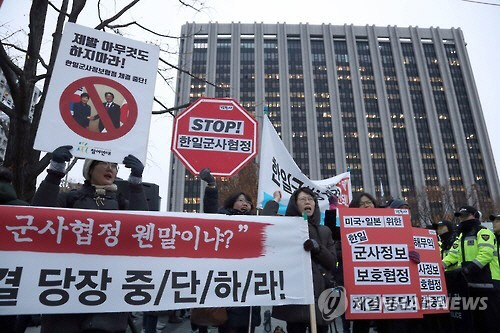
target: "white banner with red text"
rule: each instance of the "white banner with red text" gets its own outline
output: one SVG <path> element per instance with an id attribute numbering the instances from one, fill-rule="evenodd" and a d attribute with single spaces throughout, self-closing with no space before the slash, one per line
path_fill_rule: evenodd
<path id="1" fill-rule="evenodd" d="M 307 187 L 313 190 L 318 196 L 318 202 L 322 213 L 329 208 L 328 197 L 333 194 L 338 197 L 338 205 L 347 207 L 352 199 L 352 193 L 350 177 L 350 172 L 346 172 L 323 180 L 312 180 L 303 174 L 288 151 L 277 133 L 268 117 L 265 116 L 263 120 L 260 159 L 258 197 L 257 203 L 259 208 L 263 208 L 266 202 L 273 199 L 273 192 L 277 190 L 281 191 L 282 196 L 279 206 L 278 214 L 284 215 L 291 195 L 297 188 L 303 187 Z"/>
<path id="2" fill-rule="evenodd" d="M 0 314 L 72 313 L 134 311 L 152 311 L 199 307 L 206 307 L 293 304 L 313 304 L 313 297 L 310 254 L 303 249 L 302 243 L 309 237 L 307 223 L 300 217 L 233 216 L 215 214 L 103 211 L 34 207 L 0 206 Z"/>

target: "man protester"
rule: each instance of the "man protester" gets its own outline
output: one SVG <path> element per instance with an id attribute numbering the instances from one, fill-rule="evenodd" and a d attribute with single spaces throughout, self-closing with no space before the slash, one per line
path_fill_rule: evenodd
<path id="1" fill-rule="evenodd" d="M 460 224 L 458 228 L 458 236 L 448 254 L 442 261 L 446 269 L 455 263 L 459 266 L 453 271 L 455 279 L 465 281 L 463 285 L 467 286 L 468 295 L 461 294 L 460 296 L 469 296 L 475 306 L 465 309 L 461 310 L 462 320 L 456 326 L 457 331 L 482 333 L 491 332 L 497 332 L 497 328 L 494 327 L 493 312 L 488 302 L 494 298 L 493 284 L 490 266 L 493 260 L 495 247 L 495 236 L 491 231 L 481 225 L 480 219 L 480 212 L 475 208 L 471 206 L 463 206 L 454 214 L 459 220 Z M 461 303 L 464 304 L 463 298 Z"/>

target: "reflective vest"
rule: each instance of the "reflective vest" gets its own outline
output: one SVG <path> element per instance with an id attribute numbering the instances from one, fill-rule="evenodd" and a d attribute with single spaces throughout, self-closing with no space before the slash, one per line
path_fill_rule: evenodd
<path id="1" fill-rule="evenodd" d="M 449 267 L 456 263 L 461 267 L 465 264 L 473 263 L 482 269 L 479 279 L 474 279 L 468 286 L 480 287 L 482 288 L 487 286 L 481 284 L 488 284 L 492 286 L 491 283 L 490 263 L 493 261 L 496 248 L 496 242 L 495 235 L 488 229 L 484 228 L 476 229 L 466 234 L 460 233 L 457 239 L 454 243 L 448 254 L 443 260 L 445 267 Z"/>
<path id="2" fill-rule="evenodd" d="M 444 249 L 443 247 L 443 243 L 442 241 L 438 241 L 438 242 L 440 249 L 441 259 L 443 259 L 447 256 L 451 249 Z M 457 268 L 458 268 L 458 262 L 454 262 L 456 263 L 453 263 L 448 266 L 446 266 L 445 271 L 451 271 Z"/>
<path id="3" fill-rule="evenodd" d="M 494 256 L 492 261 L 490 264 L 490 268 L 492 276 L 492 279 L 498 281 L 496 282 L 500 283 L 500 265 L 499 267 L 500 259 L 500 253 L 499 255 L 500 249 L 500 234 L 497 234 L 495 240 L 495 245 Z"/>

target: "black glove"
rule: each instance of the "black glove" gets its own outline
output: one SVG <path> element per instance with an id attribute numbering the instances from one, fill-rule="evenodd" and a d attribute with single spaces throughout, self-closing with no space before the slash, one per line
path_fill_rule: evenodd
<path id="1" fill-rule="evenodd" d="M 130 168 L 131 170 L 131 176 L 138 177 L 142 177 L 144 166 L 140 160 L 134 156 L 130 154 L 124 158 L 123 163 L 124 164 L 126 168 Z"/>
<path id="2" fill-rule="evenodd" d="M 70 161 L 73 155 L 72 155 L 70 151 L 73 147 L 70 145 L 64 145 L 66 146 L 61 146 L 55 149 L 52 153 L 52 161 L 56 162 L 57 163 L 64 163 Z"/>
<path id="3" fill-rule="evenodd" d="M 334 195 L 332 195 L 328 197 L 329 204 L 332 205 L 337 205 L 338 203 L 338 197 Z"/>
<path id="4" fill-rule="evenodd" d="M 309 239 L 305 241 L 303 245 L 304 249 L 305 250 L 310 252 L 313 254 L 318 254 L 321 250 L 320 246 L 316 240 L 312 239 Z"/>
<path id="5" fill-rule="evenodd" d="M 419 264 L 421 260 L 420 257 L 420 253 L 416 251 L 409 251 L 409 259 L 416 263 L 417 264 Z"/>
<path id="6" fill-rule="evenodd" d="M 208 185 L 215 185 L 215 179 L 211 173 L 209 168 L 205 168 L 201 170 L 199 174 L 199 177 L 206 182 L 207 182 Z"/>

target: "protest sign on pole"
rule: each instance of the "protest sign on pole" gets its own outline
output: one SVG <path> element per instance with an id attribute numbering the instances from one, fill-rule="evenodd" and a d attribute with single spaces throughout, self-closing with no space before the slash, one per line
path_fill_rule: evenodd
<path id="1" fill-rule="evenodd" d="M 307 187 L 313 190 L 318 196 L 319 207 L 322 212 L 329 209 L 328 200 L 328 195 L 335 194 L 338 198 L 339 206 L 348 206 L 352 198 L 351 184 L 350 179 L 350 173 L 346 172 L 330 178 L 322 180 L 311 180 L 306 176 L 302 172 L 289 153 L 267 116 L 264 116 L 262 132 L 262 142 L 260 156 L 258 198 L 257 202 L 260 208 L 264 207 L 265 203 L 273 198 L 273 192 L 279 189 L 282 194 L 282 198 L 279 204 L 279 214 L 284 215 L 291 195 L 298 187 Z"/>
<path id="2" fill-rule="evenodd" d="M 145 163 L 150 122 L 159 53 L 159 48 L 154 45 L 129 39 L 121 36 L 100 31 L 68 22 L 63 33 L 34 145 L 35 149 L 50 152 L 62 145 L 73 145 L 73 156 L 121 163 L 125 156 L 133 154 Z"/>
<path id="3" fill-rule="evenodd" d="M 309 237 L 307 222 L 297 217 L 231 216 L 214 214 L 104 211 L 36 207 L 0 206 L 0 287 L 2 294 L 0 301 L 0 314 L 13 314 L 154 311 L 198 307 L 210 307 L 295 304 L 314 304 L 310 253 L 305 251 L 302 244 Z"/>
<path id="4" fill-rule="evenodd" d="M 340 216 L 341 235 L 344 281 L 348 304 L 346 319 L 378 319 L 401 318 L 422 318 L 422 313 L 419 309 L 419 300 L 420 290 L 418 270 L 417 264 L 409 259 L 409 252 L 414 250 L 413 237 L 409 211 L 404 209 L 389 209 L 339 208 Z"/>
<path id="5" fill-rule="evenodd" d="M 418 265 L 419 280 L 421 296 L 420 297 L 420 305 L 421 309 L 424 314 L 441 313 L 449 312 L 446 283 L 443 269 L 439 246 L 435 230 L 424 229 L 420 228 L 412 228 L 413 232 L 413 239 L 416 251 L 420 254 L 420 262 Z"/>
<path id="6" fill-rule="evenodd" d="M 203 168 L 209 168 L 214 176 L 232 177 L 257 155 L 257 122 L 254 117 L 233 99 L 221 98 L 200 98 L 189 106 L 186 110 L 176 116 L 174 120 L 172 143 L 171 149 L 174 153 L 192 174 L 197 175 Z"/>

